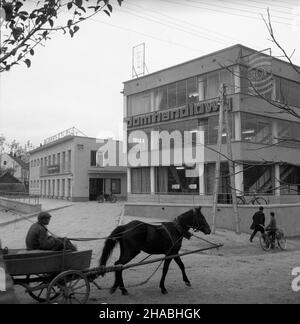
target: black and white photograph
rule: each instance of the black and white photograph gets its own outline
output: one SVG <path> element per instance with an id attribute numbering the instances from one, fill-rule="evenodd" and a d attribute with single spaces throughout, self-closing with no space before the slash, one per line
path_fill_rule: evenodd
<path id="1" fill-rule="evenodd" d="M 93 319 L 127 322 L 155 319 L 199 320 L 217 316 L 219 306 L 226 304 L 300 304 L 300 0 L 0 0 L 0 304 L 92 304 Z M 206 312 L 205 304 L 217 307 Z"/>

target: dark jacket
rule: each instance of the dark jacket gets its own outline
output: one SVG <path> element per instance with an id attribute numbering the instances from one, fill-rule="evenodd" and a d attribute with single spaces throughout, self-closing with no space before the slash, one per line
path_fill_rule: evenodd
<path id="1" fill-rule="evenodd" d="M 41 224 L 37 222 L 32 225 L 29 230 L 26 237 L 26 245 L 27 249 L 32 250 L 38 249 L 45 250 L 57 250 L 58 246 L 56 245 L 60 245 L 56 238 L 49 236 L 46 227 Z"/>
<path id="2" fill-rule="evenodd" d="M 259 225 L 263 225 L 264 227 L 265 223 L 265 216 L 263 212 L 261 211 L 259 211 L 254 214 L 252 219 L 253 219 L 252 225 L 251 225 L 250 229 L 254 229 L 255 227 Z"/>

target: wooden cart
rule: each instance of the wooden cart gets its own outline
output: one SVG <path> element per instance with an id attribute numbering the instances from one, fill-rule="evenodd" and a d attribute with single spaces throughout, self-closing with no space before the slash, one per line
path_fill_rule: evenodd
<path id="1" fill-rule="evenodd" d="M 84 303 L 88 300 L 90 287 L 87 277 L 83 274 L 83 270 L 90 268 L 92 250 L 78 251 L 73 252 L 69 251 L 49 251 L 33 250 L 17 249 L 15 250 L 10 250 L 4 255 L 4 259 L 8 272 L 12 278 L 14 285 L 20 285 L 24 287 L 29 295 L 34 299 L 40 302 L 71 303 Z"/>

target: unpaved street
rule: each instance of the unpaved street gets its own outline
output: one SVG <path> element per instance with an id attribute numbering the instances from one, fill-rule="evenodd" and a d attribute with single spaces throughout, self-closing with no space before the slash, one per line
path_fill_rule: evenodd
<path id="1" fill-rule="evenodd" d="M 291 272 L 294 267 L 300 267 L 300 239 L 289 240 L 287 251 L 278 251 L 267 252 L 261 251 L 257 237 L 253 244 L 249 243 L 249 235 L 244 234 L 238 235 L 229 231 L 219 229 L 215 235 L 205 236 L 206 239 L 225 245 L 218 250 L 212 250 L 182 257 L 192 287 L 186 287 L 182 280 L 180 271 L 176 264 L 172 261 L 166 280 L 167 295 L 162 295 L 158 287 L 161 274 L 161 267 L 149 281 L 141 286 L 142 282 L 149 278 L 158 265 L 158 263 L 132 268 L 124 271 L 124 281 L 130 296 L 122 296 L 119 290 L 111 296 L 109 289 L 113 282 L 114 273 L 107 273 L 104 278 L 100 277 L 96 280 L 102 289 L 98 290 L 92 284 L 89 303 L 106 303 L 110 304 L 143 303 L 177 304 L 184 303 L 196 304 L 201 303 L 300 303 L 300 292 L 293 292 L 291 285 L 293 278 Z M 89 202 L 87 203 L 77 203 L 67 208 L 53 212 L 49 229 L 59 235 L 73 237 L 105 237 L 114 229 L 118 222 L 123 205 L 119 203 L 115 204 Z M 0 236 L 4 246 L 11 248 L 25 247 L 24 239 L 30 223 L 24 220 L 0 228 Z M 93 258 L 91 266 L 95 266 L 102 250 L 103 240 L 99 241 L 81 242 L 77 244 L 79 249 L 93 249 Z M 209 245 L 193 237 L 190 241 L 184 240 L 181 252 L 190 251 Z M 16 286 L 16 292 L 21 303 L 36 303 L 24 293 L 24 288 Z M 1 212 L 0 223 L 11 219 L 18 218 L 18 215 Z M 62 205 L 65 203 L 46 200 L 43 205 L 48 208 Z M 109 261 L 111 265 L 118 258 L 118 247 Z M 141 253 L 133 262 L 141 261 L 146 255 Z M 152 223 L 158 219 L 151 219 L 139 218 L 144 221 Z M 133 219 L 132 217 L 124 217 L 123 222 L 125 223 Z M 204 237 L 201 233 L 196 235 Z"/>

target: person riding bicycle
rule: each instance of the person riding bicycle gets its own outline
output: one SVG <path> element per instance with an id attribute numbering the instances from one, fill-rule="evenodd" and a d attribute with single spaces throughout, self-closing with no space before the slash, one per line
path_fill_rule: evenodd
<path id="1" fill-rule="evenodd" d="M 251 226 L 250 227 L 251 230 L 254 230 L 250 237 L 250 241 L 251 243 L 253 239 L 257 232 L 259 231 L 263 234 L 262 235 L 264 234 L 265 216 L 263 212 L 264 208 L 261 206 L 260 206 L 258 211 L 254 214 L 252 219 L 253 221 Z"/>
<path id="2" fill-rule="evenodd" d="M 265 227 L 265 232 L 266 230 L 267 234 L 271 239 L 271 248 L 274 248 L 275 244 L 276 233 L 277 231 L 277 226 L 275 217 L 275 213 L 273 212 L 271 212 L 270 215 L 271 215 L 270 222 L 266 228 Z"/>

